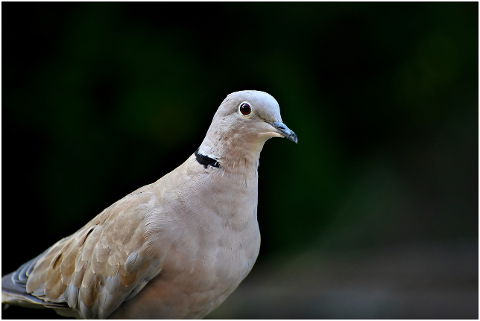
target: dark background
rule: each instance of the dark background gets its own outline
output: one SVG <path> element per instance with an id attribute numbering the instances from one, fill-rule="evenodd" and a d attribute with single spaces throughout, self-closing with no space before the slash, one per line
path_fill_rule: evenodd
<path id="1" fill-rule="evenodd" d="M 247 89 L 263 90 L 273 95 L 280 104 L 284 122 L 298 134 L 299 144 L 272 138 L 261 154 L 258 214 L 263 243 L 255 268 L 235 292 L 210 318 L 478 318 L 478 3 L 34 3 L 2 3 L 2 274 L 11 272 L 61 238 L 70 235 L 106 207 L 138 187 L 153 182 L 182 163 L 198 147 L 220 102 L 230 92 Z M 12 307 L 2 313 L 4 318 L 56 318 L 51 310 L 31 310 Z"/>

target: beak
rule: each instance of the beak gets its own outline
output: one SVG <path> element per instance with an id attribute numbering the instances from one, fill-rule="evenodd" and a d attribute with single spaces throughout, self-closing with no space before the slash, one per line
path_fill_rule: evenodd
<path id="1" fill-rule="evenodd" d="M 277 131 L 277 132 L 289 140 L 294 141 L 292 142 L 298 143 L 298 140 L 296 134 L 291 130 L 283 123 L 278 121 L 274 121 L 276 122 L 272 122 L 268 124 L 272 125 Z"/>

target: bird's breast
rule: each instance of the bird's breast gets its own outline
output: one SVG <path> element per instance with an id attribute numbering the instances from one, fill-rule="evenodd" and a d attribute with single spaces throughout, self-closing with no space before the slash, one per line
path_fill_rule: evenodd
<path id="1" fill-rule="evenodd" d="M 155 250 L 163 256 L 161 273 L 151 281 L 139 295 L 145 300 L 150 300 L 155 307 L 156 314 L 144 317 L 202 317 L 223 302 L 227 297 L 249 273 L 259 253 L 260 235 L 256 217 L 257 203 L 257 187 L 256 174 L 253 178 L 237 173 L 222 172 L 219 168 L 209 168 L 196 171 L 185 172 L 185 179 L 175 191 L 166 189 L 160 192 L 158 197 L 165 197 L 173 201 L 163 207 L 161 211 L 149 218 L 150 226 L 149 238 Z M 148 299 L 149 290 L 155 292 L 155 299 Z M 183 306 L 183 309 L 176 309 L 174 316 L 171 306 Z M 163 181 L 163 186 L 169 184 Z"/>

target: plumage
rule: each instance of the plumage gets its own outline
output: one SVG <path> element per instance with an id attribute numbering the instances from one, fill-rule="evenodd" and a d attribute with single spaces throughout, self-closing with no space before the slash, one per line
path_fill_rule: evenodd
<path id="1" fill-rule="evenodd" d="M 218 109 L 199 149 L 181 165 L 155 182 L 138 189 L 107 208 L 74 234 L 59 241 L 37 257 L 21 266 L 18 270 L 2 277 L 2 303 L 32 307 L 51 308 L 61 315 L 80 318 L 201 318 L 220 305 L 249 273 L 258 255 L 260 242 L 260 235 L 257 221 L 258 177 L 257 169 L 260 153 L 266 140 L 272 137 L 285 137 L 297 143 L 296 135 L 282 123 L 278 104 L 272 96 L 260 91 L 242 91 L 229 94 Z"/>

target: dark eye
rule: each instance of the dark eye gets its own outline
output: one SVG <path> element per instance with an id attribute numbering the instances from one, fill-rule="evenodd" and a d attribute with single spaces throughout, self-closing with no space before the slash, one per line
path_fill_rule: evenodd
<path id="1" fill-rule="evenodd" d="M 240 112 L 244 115 L 249 115 L 251 112 L 251 108 L 249 104 L 247 103 L 242 103 L 239 108 Z"/>

